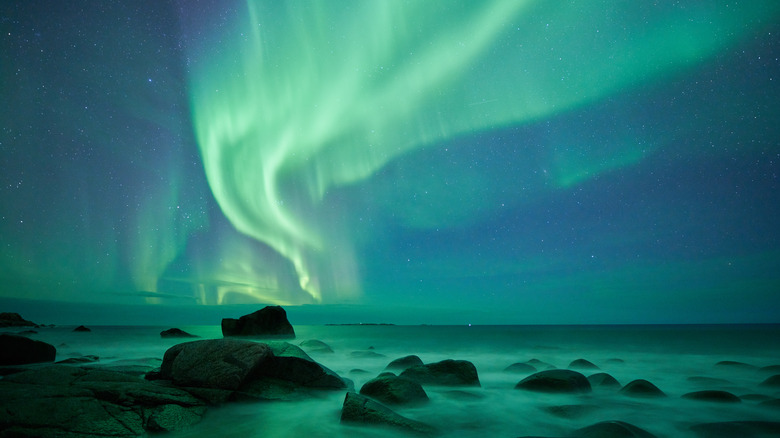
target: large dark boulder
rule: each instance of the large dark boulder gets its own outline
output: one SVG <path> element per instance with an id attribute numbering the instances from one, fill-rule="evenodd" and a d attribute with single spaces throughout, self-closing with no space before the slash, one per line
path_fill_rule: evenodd
<path id="1" fill-rule="evenodd" d="M 693 400 L 710 402 L 725 403 L 740 403 L 741 399 L 732 393 L 720 390 L 704 390 L 687 393 L 681 396 L 683 398 Z"/>
<path id="2" fill-rule="evenodd" d="M 189 342 L 173 346 L 165 353 L 160 370 L 160 378 L 170 380 L 175 384 L 187 388 L 201 396 L 213 402 L 219 402 L 242 398 L 269 399 L 283 399 L 294 398 L 311 389 L 343 389 L 347 386 L 338 375 L 314 361 L 298 347 L 285 342 L 261 343 L 238 339 L 215 339 Z"/>
<path id="3" fill-rule="evenodd" d="M 620 391 L 622 394 L 634 397 L 666 397 L 665 393 L 649 381 L 642 379 L 637 379 L 626 384 Z"/>
<path id="4" fill-rule="evenodd" d="M 760 383 L 760 386 L 774 388 L 780 388 L 780 374 L 770 376 Z"/>
<path id="5" fill-rule="evenodd" d="M 413 433 L 427 435 L 433 434 L 435 431 L 433 427 L 424 423 L 407 418 L 397 413 L 380 403 L 362 395 L 352 392 L 347 392 L 342 408 L 341 419 L 341 423 L 349 423 L 387 427 L 400 430 L 409 433 Z"/>
<path id="6" fill-rule="evenodd" d="M 180 329 L 176 328 L 170 328 L 159 333 L 162 338 L 198 338 L 198 336 L 188 333 Z"/>
<path id="7" fill-rule="evenodd" d="M 51 365 L 6 376 L 0 382 L 0 436 L 39 437 L 137 437 L 152 432 L 182 429 L 198 422 L 206 410 L 204 403 L 183 390 L 167 386 L 161 386 L 127 374 L 95 368 L 82 368 L 64 365 Z"/>
<path id="8" fill-rule="evenodd" d="M 2 334 L 0 337 L 0 365 L 18 365 L 43 362 L 54 362 L 56 355 L 56 349 L 54 346 L 44 342 L 30 339 L 22 336 L 7 334 Z"/>
<path id="9" fill-rule="evenodd" d="M 0 327 L 38 327 L 38 325 L 33 322 L 24 319 L 21 315 L 17 313 L 8 312 L 0 313 Z"/>
<path id="10" fill-rule="evenodd" d="M 368 396 L 385 404 L 394 405 L 410 404 L 424 402 L 428 401 L 428 397 L 420 383 L 404 377 L 400 377 L 388 372 L 380 374 L 379 376 L 365 383 L 360 390 L 360 394 Z"/>
<path id="11" fill-rule="evenodd" d="M 222 320 L 222 332 L 224 337 L 235 336 L 250 336 L 284 338 L 295 338 L 294 330 L 287 318 L 285 310 L 279 306 L 269 306 L 250 314 L 242 316 L 238 319 L 227 318 Z"/>
<path id="12" fill-rule="evenodd" d="M 455 386 L 481 386 L 478 377 L 477 371 L 474 365 L 469 361 L 448 359 L 439 362 L 412 367 L 407 369 L 401 373 L 401 377 L 405 377 L 418 382 L 424 385 Z"/>
<path id="13" fill-rule="evenodd" d="M 424 365 L 424 362 L 416 355 L 409 355 L 393 360 L 387 365 L 385 369 L 389 371 L 394 371 L 401 372 L 411 367 Z"/>
<path id="14" fill-rule="evenodd" d="M 540 371 L 527 377 L 519 382 L 514 388 L 538 392 L 561 393 L 585 393 L 593 391 L 587 377 L 576 371 L 560 369 Z"/>
<path id="15" fill-rule="evenodd" d="M 621 421 L 604 421 L 576 430 L 574 436 L 578 438 L 655 438 L 655 435 L 631 424 Z"/>

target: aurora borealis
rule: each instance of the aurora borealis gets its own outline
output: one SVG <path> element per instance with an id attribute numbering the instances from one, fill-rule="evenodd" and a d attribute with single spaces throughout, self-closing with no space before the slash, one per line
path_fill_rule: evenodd
<path id="1" fill-rule="evenodd" d="M 777 178 L 780 157 L 777 31 L 780 7 L 773 1 L 640 4 L 621 2 L 468 1 L 345 1 L 251 1 L 118 3 L 85 5 L 83 9 L 15 1 L 2 6 L 2 109 L 0 217 L 0 297 L 178 306 L 254 303 L 340 305 L 476 313 L 505 322 L 776 322 L 780 305 L 780 201 Z"/>

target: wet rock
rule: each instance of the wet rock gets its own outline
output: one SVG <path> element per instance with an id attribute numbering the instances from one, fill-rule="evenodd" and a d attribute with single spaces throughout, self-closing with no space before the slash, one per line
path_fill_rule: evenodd
<path id="1" fill-rule="evenodd" d="M 763 373 L 772 374 L 780 374 L 780 365 L 768 365 L 770 366 L 766 366 L 759 368 L 759 371 Z"/>
<path id="2" fill-rule="evenodd" d="M 38 327 L 38 325 L 33 322 L 24 319 L 19 313 L 9 312 L 2 312 L 0 315 L 0 327 Z"/>
<path id="3" fill-rule="evenodd" d="M 614 377 L 607 373 L 597 373 L 587 377 L 588 380 L 592 388 L 620 388 L 621 386 L 618 380 L 617 381 Z"/>
<path id="4" fill-rule="evenodd" d="M 206 409 L 204 403 L 181 389 L 157 385 L 139 378 L 97 368 L 83 368 L 61 365 L 53 365 L 46 367 L 15 374 L 0 380 L 0 424 L 3 430 L 3 436 L 24 436 L 133 437 L 160 430 L 176 430 L 198 422 Z"/>
<path id="5" fill-rule="evenodd" d="M 478 377 L 477 371 L 474 365 L 470 361 L 448 359 L 439 362 L 412 367 L 407 369 L 401 373 L 401 377 L 405 377 L 423 384 L 446 386 L 481 386 Z"/>
<path id="6" fill-rule="evenodd" d="M 666 397 L 666 394 L 649 381 L 642 379 L 638 379 L 627 383 L 620 391 L 622 394 L 634 397 Z"/>
<path id="7" fill-rule="evenodd" d="M 56 356 L 56 349 L 54 346 L 44 342 L 30 339 L 23 336 L 19 336 L 7 334 L 2 334 L 0 337 L 0 365 L 18 365 L 45 362 L 53 362 Z"/>
<path id="8" fill-rule="evenodd" d="M 733 368 L 749 370 L 755 370 L 757 367 L 753 365 L 741 362 L 735 361 L 721 361 L 717 363 L 716 362 L 715 366 L 720 367 Z"/>
<path id="9" fill-rule="evenodd" d="M 568 368 L 571 369 L 596 370 L 599 370 L 599 367 L 589 361 L 585 359 L 576 359 L 569 364 Z"/>
<path id="10" fill-rule="evenodd" d="M 198 336 L 193 335 L 182 330 L 177 328 L 170 328 L 159 333 L 162 338 L 197 338 Z"/>
<path id="11" fill-rule="evenodd" d="M 378 353 L 372 349 L 367 350 L 362 350 L 354 351 L 350 352 L 350 356 L 354 358 L 368 359 L 375 358 L 382 358 L 386 357 L 384 354 Z"/>
<path id="12" fill-rule="evenodd" d="M 409 368 L 416 366 L 421 366 L 425 364 L 418 356 L 414 355 L 409 355 L 404 357 L 399 358 L 392 361 L 387 365 L 385 369 L 391 371 L 396 371 L 401 372 Z"/>
<path id="13" fill-rule="evenodd" d="M 533 366 L 538 370 L 544 370 L 555 369 L 557 368 L 553 365 L 535 358 L 533 358 L 525 362 L 526 363 Z"/>
<path id="14" fill-rule="evenodd" d="M 654 435 L 634 425 L 621 421 L 605 421 L 576 430 L 574 436 L 578 438 L 656 438 Z"/>
<path id="15" fill-rule="evenodd" d="M 317 363 L 298 347 L 285 342 L 256 343 L 248 340 L 230 339 L 216 339 L 188 342 L 171 347 L 165 354 L 160 371 L 161 378 L 172 380 L 174 384 L 190 389 L 192 387 L 219 391 L 200 391 L 199 394 L 214 395 L 217 399 L 207 398 L 215 402 L 244 398 L 250 398 L 272 400 L 298 398 L 313 389 L 344 389 L 347 385 L 337 374 Z"/>
<path id="16" fill-rule="evenodd" d="M 365 383 L 360 390 L 360 394 L 370 397 L 380 402 L 390 405 L 412 404 L 424 402 L 428 401 L 428 397 L 421 385 L 417 382 L 407 378 L 397 376 L 391 373 L 382 373 L 377 377 Z"/>
<path id="17" fill-rule="evenodd" d="M 779 374 L 768 377 L 763 381 L 762 381 L 759 386 L 766 387 L 776 388 L 780 388 L 780 374 Z"/>
<path id="18" fill-rule="evenodd" d="M 74 331 L 72 332 L 91 332 L 91 329 L 88 328 L 82 325 L 81 325 L 72 330 Z"/>
<path id="19" fill-rule="evenodd" d="M 705 390 L 701 391 L 697 391 L 684 394 L 682 398 L 700 401 L 724 403 L 740 403 L 741 399 L 730 392 L 718 390 Z"/>
<path id="20" fill-rule="evenodd" d="M 62 360 L 55 363 L 57 364 L 76 364 L 93 363 L 99 361 L 99 357 L 94 355 L 87 355 L 85 356 L 75 357 Z"/>
<path id="21" fill-rule="evenodd" d="M 380 403 L 369 398 L 353 392 L 347 392 L 342 408 L 341 419 L 341 423 L 352 423 L 388 427 L 414 433 L 427 435 L 435 432 L 434 428 L 427 424 L 404 417 Z"/>
<path id="22" fill-rule="evenodd" d="M 286 312 L 281 306 L 268 306 L 251 314 L 245 315 L 237 319 L 227 318 L 223 319 L 221 324 L 223 336 L 227 337 L 232 336 L 262 336 L 282 338 L 295 338 L 294 329 L 287 319 Z"/>
<path id="23" fill-rule="evenodd" d="M 578 372 L 570 370 L 555 369 L 538 372 L 527 377 L 519 382 L 514 389 L 519 389 L 539 392 L 560 393 L 584 393 L 591 392 L 592 388 L 588 380 L 585 376 Z"/>
<path id="24" fill-rule="evenodd" d="M 299 345 L 306 350 L 313 352 L 322 353 L 334 353 L 333 349 L 329 345 L 324 342 L 317 340 L 311 339 L 313 340 L 306 340 L 300 343 Z"/>
<path id="25" fill-rule="evenodd" d="M 726 422 L 703 423 L 689 427 L 699 438 L 767 438 L 780 436 L 780 422 L 764 421 L 728 421 Z"/>
<path id="26" fill-rule="evenodd" d="M 527 363 L 514 363 L 505 368 L 503 371 L 511 373 L 522 374 L 530 374 L 536 372 L 537 370 L 535 367 Z"/>

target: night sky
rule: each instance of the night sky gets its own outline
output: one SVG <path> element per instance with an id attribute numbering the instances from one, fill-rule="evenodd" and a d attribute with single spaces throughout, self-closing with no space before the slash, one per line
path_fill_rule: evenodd
<path id="1" fill-rule="evenodd" d="M 408 323 L 641 323 L 780 322 L 780 3 L 773 0 L 744 2 L 504 1 L 201 1 L 4 1 L 0 8 L 0 302 L 5 312 L 28 299 L 41 308 L 86 303 L 114 308 L 199 310 L 282 304 L 292 313 Z"/>

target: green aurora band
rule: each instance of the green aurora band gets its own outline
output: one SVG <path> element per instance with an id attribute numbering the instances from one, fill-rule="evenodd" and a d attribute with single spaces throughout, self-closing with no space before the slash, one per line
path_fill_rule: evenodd
<path id="1" fill-rule="evenodd" d="M 575 109 L 688 70 L 758 31 L 755 24 L 778 16 L 780 1 L 655 3 L 615 1 L 552 2 L 540 0 L 477 1 L 248 1 L 228 30 L 193 50 L 190 78 L 190 97 L 196 134 L 209 185 L 223 212 L 237 230 L 267 245 L 294 264 L 301 288 L 309 295 L 299 302 L 332 302 L 359 296 L 360 286 L 349 231 L 323 212 L 341 205 L 327 205 L 328 194 L 337 188 L 360 183 L 400 156 L 468 134 L 527 123 Z M 608 171 L 637 164 L 659 147 L 628 139 L 625 144 L 610 147 L 608 158 L 571 144 L 550 168 L 555 187 L 566 188 Z M 321 290 L 320 280 L 327 277 L 333 290 Z M 273 294 L 257 297 L 274 302 Z"/>

